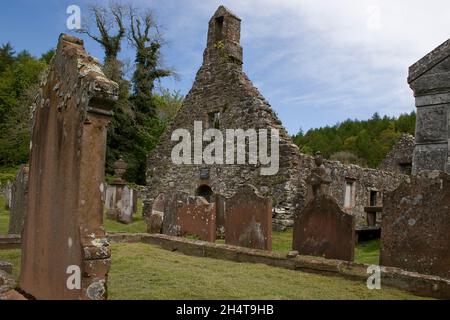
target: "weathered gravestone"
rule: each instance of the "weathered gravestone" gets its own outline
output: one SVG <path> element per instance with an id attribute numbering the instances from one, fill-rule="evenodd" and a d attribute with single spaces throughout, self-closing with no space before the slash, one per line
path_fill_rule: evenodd
<path id="1" fill-rule="evenodd" d="M 315 162 L 317 167 L 312 169 L 312 173 L 308 179 L 308 183 L 310 187 L 309 193 L 309 200 L 305 207 L 298 215 L 295 222 L 294 227 L 293 249 L 297 251 L 302 255 L 306 255 L 323 257 L 329 259 L 335 259 L 349 261 L 354 261 L 355 229 L 355 217 L 346 213 L 340 208 L 335 199 L 328 195 L 328 186 L 331 181 L 323 164 L 323 160 L 320 155 L 316 155 Z"/>
<path id="2" fill-rule="evenodd" d="M 225 240 L 226 244 L 238 246 L 271 251 L 272 247 L 272 200 L 269 198 L 265 198 L 258 194 L 254 186 L 246 185 L 240 188 L 233 197 L 226 199 L 225 208 Z"/>
<path id="3" fill-rule="evenodd" d="M 22 256 L 20 280 L 20 288 L 37 299 L 106 299 L 106 284 L 110 261 L 110 252 L 103 225 L 102 184 L 104 180 L 107 126 L 112 116 L 111 106 L 117 98 L 118 86 L 104 76 L 98 61 L 87 54 L 83 46 L 83 40 L 61 34 L 55 55 L 51 62 L 46 79 L 41 85 L 39 94 L 34 105 L 31 141 L 28 208 L 22 240 Z"/>
<path id="4" fill-rule="evenodd" d="M 9 181 L 8 181 L 5 186 L 3 190 L 3 194 L 5 199 L 5 205 L 4 205 L 6 210 L 10 210 L 11 204 L 12 198 L 11 200 L 12 194 L 12 183 Z"/>
<path id="5" fill-rule="evenodd" d="M 107 216 L 109 219 L 118 221 L 127 224 L 133 222 L 133 215 L 137 210 L 137 193 L 131 188 L 127 186 L 127 182 L 123 179 L 123 175 L 126 172 L 127 166 L 121 157 L 119 160 L 114 163 L 114 170 L 117 178 L 107 187 L 105 204 L 108 211 Z"/>
<path id="6" fill-rule="evenodd" d="M 167 192 L 165 195 L 164 210 L 162 230 L 163 230 L 163 234 L 174 236 L 180 236 L 180 231 L 179 227 L 177 223 L 177 216 L 178 210 L 182 207 L 187 203 L 189 198 L 189 194 L 181 191 L 175 191 L 171 192 Z"/>
<path id="7" fill-rule="evenodd" d="M 29 169 L 28 165 L 23 165 L 17 174 L 15 180 L 12 184 L 11 193 L 11 203 L 10 214 L 9 227 L 8 234 L 21 234 L 23 227 L 27 208 L 28 196 L 28 181 Z"/>
<path id="8" fill-rule="evenodd" d="M 226 199 L 223 195 L 219 194 L 215 194 L 216 215 L 216 237 L 220 239 L 224 239 L 225 237 L 225 209 Z"/>
<path id="9" fill-rule="evenodd" d="M 163 220 L 165 208 L 165 196 L 164 194 L 160 194 L 153 202 L 151 208 L 151 213 L 149 217 L 147 218 L 148 220 L 147 226 L 148 230 L 149 233 L 154 234 L 159 234 L 163 232 Z"/>
<path id="10" fill-rule="evenodd" d="M 189 197 L 187 202 L 177 210 L 177 224 L 181 236 L 185 236 L 190 235 L 198 237 L 201 240 L 211 242 L 215 242 L 216 238 L 216 218 L 215 205 L 214 203 L 210 204 L 203 197 Z"/>
<path id="11" fill-rule="evenodd" d="M 215 205 L 207 202 L 204 198 L 200 197 L 189 196 L 188 194 L 180 191 L 166 193 L 165 198 L 163 220 L 163 233 L 168 235 L 177 236 L 185 236 L 190 235 L 195 236 L 204 241 L 214 242 L 216 238 L 216 218 Z M 157 217 L 159 213 L 156 213 L 151 215 Z"/>
<path id="12" fill-rule="evenodd" d="M 436 171 L 423 171 L 420 175 L 412 177 L 410 183 L 404 182 L 394 191 L 385 195 L 383 206 L 382 230 L 380 264 L 384 266 L 390 266 L 425 274 L 441 276 L 450 279 L 450 175 Z"/>

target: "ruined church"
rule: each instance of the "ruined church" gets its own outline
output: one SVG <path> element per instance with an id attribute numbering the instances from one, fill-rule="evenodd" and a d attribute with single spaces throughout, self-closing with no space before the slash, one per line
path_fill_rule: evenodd
<path id="1" fill-rule="evenodd" d="M 243 70 L 243 50 L 240 43 L 241 19 L 221 5 L 210 21 L 207 43 L 201 68 L 198 72 L 194 83 L 171 127 L 162 138 L 158 146 L 148 160 L 147 180 L 149 201 L 156 198 L 159 194 L 177 190 L 204 197 L 209 201 L 214 202 L 213 194 L 221 194 L 228 197 L 233 195 L 240 185 L 250 184 L 256 187 L 260 193 L 273 199 L 274 205 L 289 206 L 295 195 L 298 176 L 298 147 L 294 144 L 269 104 L 254 86 Z M 172 148 L 178 143 L 170 140 L 174 130 L 184 128 L 194 136 L 194 121 L 201 121 L 204 129 L 213 128 L 220 130 L 225 137 L 227 129 L 257 129 L 278 130 L 280 135 L 279 150 L 279 172 L 274 176 L 261 175 L 259 163 L 255 165 L 175 165 L 171 159 Z"/>
<path id="2" fill-rule="evenodd" d="M 302 209 L 306 201 L 307 194 L 306 179 L 314 166 L 312 157 L 300 154 L 298 147 L 294 144 L 269 104 L 254 86 L 243 71 L 243 50 L 240 44 L 241 19 L 221 5 L 210 20 L 206 47 L 202 66 L 198 72 L 194 83 L 171 127 L 164 135 L 155 151 L 149 156 L 147 175 L 147 191 L 144 214 L 150 216 L 152 204 L 157 197 L 168 192 L 181 191 L 191 195 L 202 196 L 210 202 L 216 201 L 214 195 L 220 194 L 226 197 L 231 197 L 241 185 L 248 184 L 253 185 L 261 195 L 271 198 L 273 203 L 273 229 L 283 230 L 287 227 L 292 227 L 295 213 Z M 171 136 L 174 130 L 184 128 L 194 135 L 194 121 L 202 121 L 204 129 L 215 128 L 224 133 L 228 129 L 277 129 L 280 133 L 280 156 L 278 173 L 273 176 L 264 176 L 260 174 L 260 165 L 177 165 L 172 162 L 171 153 L 178 141 L 171 141 Z M 383 192 L 394 190 L 405 177 L 404 172 L 388 168 L 384 171 L 363 168 L 353 165 L 347 165 L 334 161 L 326 161 L 325 165 L 332 178 L 331 194 L 345 211 L 355 216 L 359 225 L 365 225 L 366 221 L 365 207 L 381 206 Z"/>

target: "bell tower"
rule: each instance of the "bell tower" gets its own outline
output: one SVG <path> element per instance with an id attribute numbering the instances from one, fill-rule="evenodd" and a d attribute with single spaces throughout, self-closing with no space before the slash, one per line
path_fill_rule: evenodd
<path id="1" fill-rule="evenodd" d="M 240 43 L 241 19 L 229 10 L 223 6 L 220 6 L 209 22 L 208 38 L 207 43 L 207 47 L 205 51 L 204 58 L 204 63 L 213 62 L 223 62 L 234 63 L 240 65 L 243 63 L 243 51 Z"/>

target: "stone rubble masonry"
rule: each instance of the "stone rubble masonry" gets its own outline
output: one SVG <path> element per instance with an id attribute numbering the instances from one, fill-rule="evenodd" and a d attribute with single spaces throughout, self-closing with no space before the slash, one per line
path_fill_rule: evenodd
<path id="1" fill-rule="evenodd" d="M 450 175 L 437 171 L 422 171 L 419 175 L 411 177 L 411 183 L 404 183 L 396 190 L 386 195 L 383 208 L 380 264 L 395 267 L 424 274 L 436 275 L 450 280 Z"/>
<path id="2" fill-rule="evenodd" d="M 21 234 L 23 229 L 25 216 L 26 215 L 28 198 L 28 187 L 29 165 L 23 165 L 20 169 L 16 176 L 16 180 L 12 183 L 11 194 L 11 198 L 10 217 L 8 233 L 11 234 Z"/>
<path id="3" fill-rule="evenodd" d="M 269 104 L 251 82 L 242 69 L 242 49 L 240 45 L 240 32 L 241 20 L 221 5 L 210 21 L 207 42 L 202 65 L 196 76 L 193 86 L 171 126 L 163 136 L 156 150 L 149 156 L 147 175 L 148 192 L 144 210 L 147 215 L 151 214 L 152 202 L 159 194 L 175 191 L 182 191 L 192 195 L 200 195 L 198 191 L 200 186 L 209 186 L 213 193 L 230 197 L 236 192 L 238 185 L 253 184 L 263 196 L 270 196 L 278 206 L 292 206 L 297 190 L 298 181 L 299 149 L 294 144 Z M 174 165 L 171 159 L 172 148 L 178 143 L 171 141 L 172 132 L 176 129 L 187 129 L 193 137 L 194 121 L 203 121 L 204 129 L 214 127 L 213 119 L 215 114 L 220 116 L 218 127 L 225 137 L 225 129 L 268 129 L 277 129 L 280 133 L 280 170 L 276 176 L 261 176 L 259 165 Z M 208 176 L 200 176 L 201 171 L 208 171 Z"/>
<path id="4" fill-rule="evenodd" d="M 329 187 L 329 195 L 334 198 L 342 209 L 356 218 L 356 225 L 367 226 L 366 216 L 364 208 L 370 206 L 370 196 L 371 192 L 376 192 L 377 196 L 377 205 L 381 205 L 383 201 L 383 193 L 395 190 L 400 184 L 400 183 L 409 179 L 407 175 L 367 168 L 363 168 L 356 165 L 348 165 L 335 161 L 324 160 L 324 165 L 331 179 L 331 183 Z M 306 182 L 311 173 L 311 171 L 315 166 L 313 156 L 300 154 L 300 172 L 298 192 L 296 202 L 296 207 L 295 212 L 299 212 L 306 206 L 307 200 L 308 186 Z M 351 206 L 345 207 L 346 183 L 354 183 L 354 193 Z"/>
<path id="5" fill-rule="evenodd" d="M 238 189 L 236 193 L 233 197 L 226 199 L 225 204 L 225 243 L 232 245 L 271 251 L 272 249 L 272 202 L 270 198 L 266 198 L 262 196 L 257 192 L 256 188 L 250 185 L 245 185 Z"/>
<path id="6" fill-rule="evenodd" d="M 449 126 L 450 106 L 450 40 L 448 40 L 410 67 L 408 81 L 414 93 L 417 111 L 415 146 L 413 161 L 413 175 L 423 170 L 437 170 L 446 172 L 450 172 L 449 150 L 450 146 L 449 142 L 450 138 Z"/>
<path id="7" fill-rule="evenodd" d="M 86 54 L 82 40 L 64 34 L 59 37 L 58 46 L 33 106 L 28 207 L 22 239 L 22 256 L 20 278 L 20 289 L 38 299 L 105 299 L 107 275 L 110 263 L 110 251 L 103 223 L 102 184 L 104 180 L 107 126 L 112 116 L 112 104 L 117 100 L 118 85 L 104 76 L 99 61 Z M 80 267 L 82 277 L 81 290 L 69 290 L 67 286 L 67 270 L 70 265 Z"/>
<path id="8" fill-rule="evenodd" d="M 385 158 L 380 165 L 378 169 L 384 171 L 392 172 L 402 174 L 406 174 L 410 175 L 412 168 L 412 163 L 413 155 L 415 147 L 415 138 L 408 134 L 404 134 L 400 139 L 393 147 L 392 149 Z"/>

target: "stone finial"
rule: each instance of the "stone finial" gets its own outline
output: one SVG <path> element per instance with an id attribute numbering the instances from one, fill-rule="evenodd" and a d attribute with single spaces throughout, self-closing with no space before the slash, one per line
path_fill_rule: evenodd
<path id="1" fill-rule="evenodd" d="M 115 162 L 114 161 L 113 167 L 115 175 L 118 179 L 122 181 L 123 180 L 123 176 L 125 173 L 128 167 L 126 163 L 121 156 L 120 159 Z"/>
<path id="2" fill-rule="evenodd" d="M 316 167 L 311 170 L 311 173 L 307 180 L 310 185 L 312 189 L 313 197 L 316 198 L 320 196 L 320 195 L 324 195 L 328 194 L 329 188 L 330 183 L 331 185 L 331 179 L 325 168 L 323 158 L 321 152 L 317 152 L 314 158 L 314 160 Z"/>

